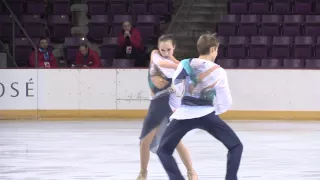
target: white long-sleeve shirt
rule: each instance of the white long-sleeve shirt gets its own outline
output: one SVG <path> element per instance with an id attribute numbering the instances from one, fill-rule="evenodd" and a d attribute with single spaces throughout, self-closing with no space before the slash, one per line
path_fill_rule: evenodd
<path id="1" fill-rule="evenodd" d="M 216 83 L 214 87 L 216 93 L 215 97 L 213 101 L 213 106 L 194 106 L 186 105 L 182 104 L 172 115 L 169 119 L 175 119 L 180 120 L 197 118 L 202 117 L 215 111 L 215 114 L 218 115 L 226 112 L 230 108 L 232 103 L 232 99 L 229 87 L 228 80 L 226 72 L 223 68 L 219 67 L 202 80 L 198 86 L 201 88 L 201 86 L 206 88 L 208 84 L 212 84 Z M 183 65 L 181 62 L 178 67 L 173 76 L 173 86 L 175 90 L 178 97 L 185 95 L 186 85 L 185 83 L 191 83 L 187 81 L 187 77 L 183 83 L 177 83 L 177 78 L 184 69 Z M 194 73 L 201 73 L 206 71 L 209 69 L 219 65 L 206 60 L 195 58 L 191 61 L 191 66 L 194 67 Z"/>

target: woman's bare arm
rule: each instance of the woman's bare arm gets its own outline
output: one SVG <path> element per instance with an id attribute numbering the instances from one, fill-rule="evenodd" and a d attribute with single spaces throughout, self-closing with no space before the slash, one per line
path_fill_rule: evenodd
<path id="1" fill-rule="evenodd" d="M 157 59 L 157 65 L 164 68 L 175 69 L 178 67 L 178 63 L 172 61 L 168 61 L 160 59 Z M 160 52 L 157 50 L 153 50 L 151 54 L 151 62 L 154 62 L 155 58 L 157 58 L 157 56 L 160 56 Z M 178 61 L 177 61 L 174 57 L 175 61 L 180 62 Z"/>

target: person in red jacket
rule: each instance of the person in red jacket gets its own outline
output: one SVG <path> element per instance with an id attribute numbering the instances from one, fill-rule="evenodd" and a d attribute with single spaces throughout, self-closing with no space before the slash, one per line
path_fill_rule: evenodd
<path id="1" fill-rule="evenodd" d="M 77 67 L 92 68 L 98 68 L 102 66 L 102 64 L 99 56 L 97 52 L 92 49 L 90 49 L 86 43 L 82 43 L 81 45 L 80 43 L 79 51 L 77 54 L 75 64 L 72 65 L 72 67 L 77 66 Z"/>
<path id="2" fill-rule="evenodd" d="M 142 59 L 141 58 L 143 53 L 144 45 L 143 47 L 141 36 L 139 30 L 133 27 L 132 26 L 130 22 L 126 21 L 122 23 L 123 29 L 123 30 L 118 36 L 118 41 L 117 58 L 123 58 L 134 59 L 136 60 L 136 64 L 141 64 Z"/>
<path id="3" fill-rule="evenodd" d="M 48 51 L 48 39 L 43 37 L 44 38 L 40 38 L 39 44 L 38 55 L 38 67 L 43 68 L 56 68 L 58 67 L 56 58 L 54 57 L 53 53 Z M 35 57 L 35 53 L 33 52 L 32 52 L 29 57 L 29 66 L 32 67 L 36 67 Z"/>

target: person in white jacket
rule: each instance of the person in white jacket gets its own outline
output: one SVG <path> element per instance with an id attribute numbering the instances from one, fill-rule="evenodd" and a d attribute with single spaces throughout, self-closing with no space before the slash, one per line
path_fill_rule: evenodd
<path id="1" fill-rule="evenodd" d="M 157 154 L 170 179 L 171 180 L 184 180 L 175 160 L 172 155 L 175 148 L 182 138 L 190 131 L 194 129 L 201 129 L 206 131 L 225 145 L 228 150 L 227 168 L 226 175 L 226 180 L 237 180 L 237 174 L 240 164 L 243 149 L 243 145 L 235 133 L 218 115 L 227 111 L 230 107 L 232 103 L 232 98 L 230 92 L 226 71 L 218 65 L 214 63 L 217 55 L 219 44 L 215 34 L 208 33 L 203 35 L 198 39 L 197 46 L 199 57 L 182 60 L 179 64 L 172 78 L 172 87 L 178 96 L 182 96 L 181 104 L 171 116 L 170 119 L 172 120 L 165 131 L 159 145 Z"/>

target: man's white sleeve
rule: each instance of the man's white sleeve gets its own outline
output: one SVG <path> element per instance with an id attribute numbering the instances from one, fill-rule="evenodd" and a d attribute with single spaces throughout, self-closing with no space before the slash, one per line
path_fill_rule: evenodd
<path id="1" fill-rule="evenodd" d="M 216 93 L 216 97 L 214 103 L 216 114 L 217 115 L 224 113 L 229 110 L 232 104 L 232 99 L 227 76 L 226 71 L 223 69 L 220 70 L 220 75 L 218 84 L 215 87 Z"/>

